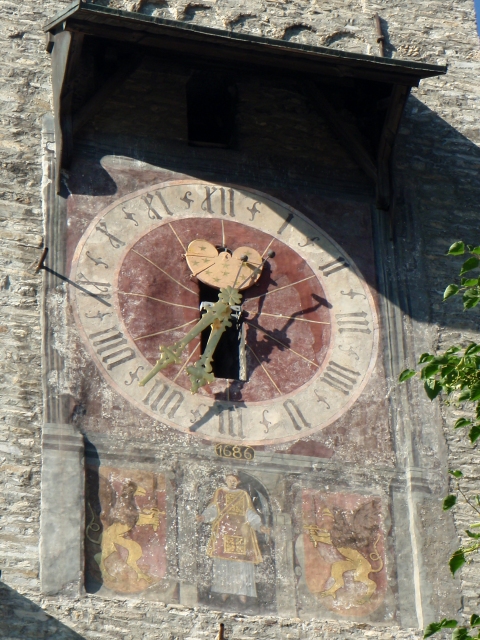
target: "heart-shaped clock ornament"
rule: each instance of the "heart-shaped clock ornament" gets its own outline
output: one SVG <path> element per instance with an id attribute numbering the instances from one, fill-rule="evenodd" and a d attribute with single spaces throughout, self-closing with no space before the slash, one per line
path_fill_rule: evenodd
<path id="1" fill-rule="evenodd" d="M 262 270 L 262 257 L 255 249 L 248 247 L 238 247 L 232 254 L 227 250 L 219 252 L 216 247 L 206 240 L 194 240 L 188 246 L 186 257 L 187 263 L 193 275 L 205 284 L 218 289 L 230 286 L 240 290 L 250 287 L 260 278 Z"/>

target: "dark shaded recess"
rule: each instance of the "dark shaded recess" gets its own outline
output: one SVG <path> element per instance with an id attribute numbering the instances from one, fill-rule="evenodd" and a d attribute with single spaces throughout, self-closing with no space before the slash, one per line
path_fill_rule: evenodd
<path id="1" fill-rule="evenodd" d="M 86 497 L 85 512 L 85 552 L 84 556 L 85 564 L 85 588 L 88 593 L 95 593 L 99 591 L 102 585 L 102 578 L 98 563 L 95 560 L 94 556 L 101 551 L 101 539 L 103 530 L 103 526 L 100 517 L 101 513 L 100 496 L 100 481 L 99 470 L 101 463 L 99 454 L 94 444 L 85 436 L 85 451 L 86 455 L 85 476 Z"/>
<path id="2" fill-rule="evenodd" d="M 202 180 L 233 183 L 267 192 L 302 210 L 345 247 L 345 241 L 337 213 L 333 213 L 335 202 L 372 202 L 373 181 L 348 157 L 346 149 L 330 129 L 307 89 L 313 76 L 298 74 L 295 80 L 273 69 L 264 72 L 228 61 L 211 63 L 200 57 L 193 59 L 182 52 L 175 54 L 137 45 L 134 51 L 147 62 L 151 80 L 139 88 L 129 81 L 138 74 L 138 68 L 104 100 L 95 99 L 107 76 L 125 72 L 123 63 L 132 53 L 132 44 L 85 35 L 78 75 L 71 87 L 73 119 L 93 99 L 97 110 L 75 134 L 73 162 L 68 186 L 71 193 L 97 196 L 112 195 L 116 192 L 115 181 L 99 164 L 104 155 L 125 156 L 160 168 L 150 179 L 167 179 L 176 172 Z M 403 285 L 399 300 L 393 287 L 385 293 L 405 313 L 422 322 L 431 321 L 431 303 L 440 302 L 442 291 L 457 271 L 455 260 L 442 257 L 452 240 L 463 238 L 476 242 L 480 185 L 473 175 L 480 165 L 480 149 L 415 97 L 410 95 L 401 125 L 411 133 L 398 137 L 392 163 L 394 196 L 388 218 L 389 236 L 396 248 L 399 263 L 408 265 L 396 274 Z M 194 148 L 188 145 L 187 134 L 186 108 L 185 83 L 180 83 L 177 102 L 168 105 L 177 120 L 184 118 L 185 136 L 171 134 L 171 120 L 161 119 L 141 105 L 152 95 L 157 103 L 164 95 L 164 88 L 152 71 L 152 67 L 189 79 L 205 76 L 228 77 L 241 93 L 236 111 L 246 113 L 245 104 L 252 106 L 246 129 L 237 116 L 235 147 Z M 389 86 L 387 82 L 349 77 L 327 77 L 320 74 L 313 79 L 316 90 L 327 99 L 331 108 L 347 124 L 353 123 L 364 149 L 375 149 L 388 106 Z M 307 109 L 296 114 L 296 123 L 281 101 L 271 102 L 269 112 L 255 118 L 256 105 L 252 96 L 242 88 L 242 83 L 252 82 L 274 83 L 296 96 Z M 328 159 L 323 148 L 300 155 L 288 150 L 286 141 L 294 129 L 300 148 L 305 149 L 311 135 L 309 112 L 323 127 L 318 139 L 330 139 Z M 465 328 L 476 325 L 474 315 L 462 313 L 460 301 L 452 300 L 434 318 L 449 327 Z M 352 246 L 346 246 L 371 286 L 376 289 L 377 283 L 365 269 L 363 256 Z M 332 202 L 332 215 L 317 216 L 316 198 Z M 132 131 L 132 124 L 148 122 L 150 135 Z M 245 134 L 258 139 L 256 147 L 243 149 Z M 431 298 L 420 301 L 416 291 L 421 284 Z M 112 125 L 106 132 L 102 125 L 111 119 L 113 107 L 117 107 Z M 141 180 L 141 171 L 130 170 L 132 181 Z M 138 101 L 133 121 L 128 104 Z M 428 238 L 428 249 L 421 248 L 418 241 L 423 237 Z M 330 163 L 331 153 L 337 154 L 335 164 Z M 383 235 L 374 241 L 378 244 L 386 241 Z"/>
<path id="3" fill-rule="evenodd" d="M 234 318 L 231 318 L 232 326 L 227 328 L 220 339 L 214 354 L 212 365 L 212 369 L 216 378 L 220 378 L 234 380 L 240 380 L 240 357 L 239 350 L 242 325 L 242 320 L 238 321 Z M 214 302 L 218 301 L 219 290 L 199 282 L 199 294 L 200 302 Z M 201 341 L 201 352 L 204 353 L 211 331 L 209 327 L 202 332 Z"/>
<path id="4" fill-rule="evenodd" d="M 23 640 L 28 637 L 37 640 L 49 640 L 55 638 L 63 640 L 83 640 L 84 637 L 48 614 L 39 606 L 27 598 L 21 595 L 12 588 L 0 581 L 0 637 L 7 637 L 11 640 Z"/>
<path id="5" fill-rule="evenodd" d="M 376 187 L 376 207 L 387 212 L 392 203 L 391 155 L 401 116 L 411 87 L 418 86 L 419 79 L 444 74 L 446 67 L 393 60 L 282 41 L 221 30 L 143 15 L 136 15 L 86 2 L 77 2 L 57 16 L 46 28 L 49 32 L 47 48 L 52 53 L 55 126 L 57 153 L 56 192 L 60 192 L 60 166 L 68 167 L 72 160 L 74 132 L 101 106 L 101 102 L 127 78 L 137 64 L 136 57 L 157 54 L 163 62 L 183 63 L 204 76 L 197 83 L 194 75 L 191 88 L 194 93 L 195 111 L 189 110 L 190 143 L 214 146 L 227 146 L 232 128 L 227 122 L 230 114 L 228 92 L 220 88 L 224 83 L 212 74 L 255 73 L 282 78 L 284 85 L 301 82 L 314 107 L 327 122 L 333 133 Z M 345 77 L 359 82 L 372 81 L 388 86 L 389 97 L 383 120 L 382 132 L 377 145 L 375 139 L 365 142 L 356 122 L 345 120 L 319 86 L 324 78 L 334 83 Z M 97 93 L 77 111 L 73 102 L 74 87 L 78 76 L 78 63 L 89 34 L 106 42 L 117 41 L 113 48 L 136 46 L 135 53 L 111 73 Z M 211 77 L 207 87 L 207 68 Z M 108 43 L 109 55 L 115 55 Z M 368 82 L 362 91 L 368 94 Z M 204 5 L 187 5 L 196 9 Z M 376 110 L 373 101 L 369 109 Z M 373 143 L 374 153 L 369 150 Z"/>
<path id="6" fill-rule="evenodd" d="M 217 147 L 227 148 L 231 143 L 233 137 L 235 114 L 235 106 L 237 98 L 237 90 L 226 75 L 205 71 L 195 71 L 187 83 L 186 90 L 188 129 L 188 144 L 194 146 Z"/>

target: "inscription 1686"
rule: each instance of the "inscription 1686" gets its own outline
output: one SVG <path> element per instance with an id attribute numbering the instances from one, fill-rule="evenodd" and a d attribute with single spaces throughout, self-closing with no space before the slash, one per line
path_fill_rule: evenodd
<path id="1" fill-rule="evenodd" d="M 250 447 L 246 446 L 233 445 L 229 444 L 219 444 L 214 447 L 215 454 L 220 457 L 231 458 L 246 460 L 252 460 L 254 457 L 254 449 Z"/>

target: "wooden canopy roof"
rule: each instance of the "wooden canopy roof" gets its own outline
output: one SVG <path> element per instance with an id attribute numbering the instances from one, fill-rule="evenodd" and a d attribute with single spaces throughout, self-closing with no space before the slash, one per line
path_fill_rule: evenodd
<path id="1" fill-rule="evenodd" d="M 289 42 L 207 27 L 104 7 L 84 0 L 76 0 L 45 26 L 48 40 L 47 48 L 52 54 L 54 103 L 58 168 L 57 179 L 59 185 L 60 163 L 68 164 L 72 151 L 74 131 L 100 108 L 115 83 L 126 79 L 133 69 L 135 56 L 130 52 L 160 54 L 163 60 L 187 63 L 196 68 L 205 65 L 241 70 L 245 72 L 275 74 L 284 81 L 301 86 L 329 124 L 334 134 L 345 146 L 364 171 L 376 183 L 378 208 L 388 209 L 390 201 L 390 157 L 403 110 L 411 88 L 418 86 L 420 80 L 445 74 L 447 67 L 367 55 Z M 128 48 L 130 61 L 120 65 L 105 86 L 76 111 L 72 113 L 72 98 L 78 73 L 78 60 L 87 36 L 115 43 Z M 366 100 L 371 99 L 373 111 L 382 111 L 381 133 L 372 137 L 355 124 L 356 104 L 351 104 L 352 118 L 344 120 L 335 106 L 335 86 L 344 84 L 348 80 L 353 81 L 364 91 Z"/>

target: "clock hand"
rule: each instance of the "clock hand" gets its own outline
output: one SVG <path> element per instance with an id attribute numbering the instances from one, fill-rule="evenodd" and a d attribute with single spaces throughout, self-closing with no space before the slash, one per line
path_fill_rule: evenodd
<path id="1" fill-rule="evenodd" d="M 230 327 L 232 324 L 230 320 L 231 310 L 227 314 L 222 320 L 216 318 L 211 327 L 211 332 L 204 352 L 199 360 L 193 365 L 188 366 L 186 370 L 192 381 L 191 392 L 196 393 L 200 387 L 215 381 L 215 377 L 212 371 L 212 361 L 214 353 L 220 339 L 227 327 Z"/>
<path id="2" fill-rule="evenodd" d="M 258 273 L 262 271 L 264 264 L 267 262 L 268 258 L 272 258 L 276 255 L 274 251 L 268 251 L 267 257 L 263 259 L 261 264 L 257 266 L 247 278 L 240 284 L 238 288 L 240 289 L 250 280 L 254 278 Z M 251 264 L 248 261 L 248 256 L 241 256 L 242 263 Z M 242 264 L 237 274 L 237 278 L 235 280 L 235 284 L 238 277 L 243 266 Z"/>
<path id="3" fill-rule="evenodd" d="M 213 381 L 215 376 L 211 372 L 211 362 L 216 347 L 226 327 L 231 326 L 230 319 L 232 312 L 232 306 L 240 304 L 242 297 L 238 290 L 232 287 L 220 288 L 218 301 L 213 304 L 186 336 L 170 346 L 159 346 L 160 357 L 155 366 L 138 384 L 144 387 L 157 373 L 171 364 L 179 363 L 181 355 L 188 343 L 196 337 L 211 324 L 211 333 L 204 354 L 194 365 L 186 368 L 192 382 L 191 393 L 196 393 L 199 387 Z"/>

